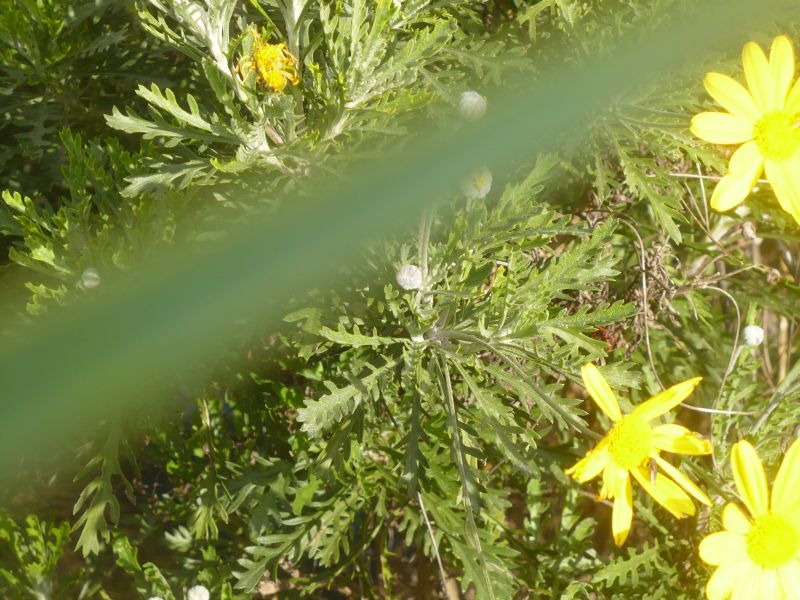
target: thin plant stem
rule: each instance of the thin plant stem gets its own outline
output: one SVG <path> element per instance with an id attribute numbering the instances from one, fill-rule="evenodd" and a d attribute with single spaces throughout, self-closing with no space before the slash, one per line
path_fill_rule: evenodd
<path id="1" fill-rule="evenodd" d="M 713 422 L 716 411 L 729 375 L 732 373 L 741 351 L 739 344 L 739 337 L 741 329 L 741 312 L 737 301 L 730 293 L 716 286 L 705 285 L 700 288 L 718 292 L 730 300 L 734 307 L 736 312 L 737 321 L 733 347 L 730 355 L 729 360 L 717 393 L 711 408 L 714 412 L 711 413 L 712 425 L 710 429 L 709 435 L 712 447 L 714 446 L 714 433 Z M 716 458 L 713 451 L 711 455 L 713 465 L 717 466 Z M 690 409 L 696 409 L 700 407 L 693 407 Z M 693 405 L 684 405 L 688 407 Z"/>
<path id="2" fill-rule="evenodd" d="M 438 565 L 441 582 L 445 598 L 449 598 L 447 583 L 447 575 L 442 562 L 434 532 L 421 494 L 418 490 L 417 497 L 420 507 L 431 541 L 433 551 Z"/>
<path id="3" fill-rule="evenodd" d="M 434 206 L 426 206 L 423 211 L 419 227 L 418 258 L 419 265 L 422 275 L 422 284 L 420 289 L 415 296 L 415 305 L 418 309 L 425 298 L 430 296 L 427 291 L 429 287 L 428 283 L 429 263 L 429 248 L 430 236 L 434 215 Z"/>

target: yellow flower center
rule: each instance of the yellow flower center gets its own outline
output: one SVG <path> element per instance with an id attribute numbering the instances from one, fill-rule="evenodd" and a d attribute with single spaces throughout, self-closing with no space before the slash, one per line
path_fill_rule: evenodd
<path id="1" fill-rule="evenodd" d="M 800 145 L 800 130 L 793 126 L 798 119 L 798 115 L 791 115 L 785 112 L 778 111 L 765 114 L 754 126 L 753 135 L 761 153 L 765 158 L 778 161 L 785 160 L 793 155 Z"/>
<path id="2" fill-rule="evenodd" d="M 782 515 L 773 513 L 767 513 L 757 518 L 753 524 L 746 538 L 747 550 L 749 556 L 754 563 L 766 569 L 777 569 L 792 560 L 797 554 L 800 549 L 800 533 L 790 520 Z"/>
<path id="3" fill-rule="evenodd" d="M 256 37 L 252 57 L 252 63 L 258 75 L 259 79 L 276 92 L 282 92 L 289 82 L 296 85 L 299 81 L 297 74 L 297 60 L 291 53 L 283 42 L 279 44 L 270 44 Z"/>
<path id="4" fill-rule="evenodd" d="M 481 190 L 487 185 L 489 181 L 488 177 L 485 173 L 481 173 L 475 176 L 474 182 L 476 189 Z"/>
<path id="5" fill-rule="evenodd" d="M 634 469 L 643 465 L 648 460 L 652 447 L 653 433 L 647 422 L 632 415 L 628 415 L 622 418 L 614 427 L 609 434 L 610 441 L 608 450 L 611 457 L 618 465 L 628 470 Z"/>

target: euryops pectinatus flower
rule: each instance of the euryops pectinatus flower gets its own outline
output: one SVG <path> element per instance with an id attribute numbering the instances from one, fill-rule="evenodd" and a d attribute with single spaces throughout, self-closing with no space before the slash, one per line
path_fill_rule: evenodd
<path id="1" fill-rule="evenodd" d="M 786 36 L 779 36 L 774 41 L 768 58 L 758 45 L 751 42 L 745 45 L 743 52 L 744 71 L 749 91 L 733 79 L 720 73 L 712 72 L 706 75 L 704 83 L 708 92 L 727 112 L 702 112 L 692 119 L 691 130 L 697 137 L 715 144 L 740 145 L 731 157 L 728 174 L 718 183 L 712 194 L 711 205 L 715 210 L 726 211 L 740 204 L 750 192 L 763 171 L 764 171 L 782 208 L 800 224 L 800 129 L 794 126 L 800 117 L 800 81 L 792 85 L 795 69 L 795 59 L 792 45 Z"/>
<path id="2" fill-rule="evenodd" d="M 741 499 L 747 509 L 747 514 L 735 504 L 729 503 L 724 507 L 722 517 L 723 531 L 713 533 L 703 539 L 698 549 L 702 560 L 717 567 L 705 588 L 709 600 L 795 600 L 800 598 L 800 439 L 795 441 L 785 456 L 775 479 L 770 496 L 761 461 L 753 447 L 746 441 L 739 442 L 733 447 L 731 459 L 734 480 Z"/>
<path id="3" fill-rule="evenodd" d="M 608 434 L 582 459 L 566 472 L 581 483 L 591 480 L 602 472 L 603 480 L 600 498 L 613 499 L 612 530 L 615 543 L 620 546 L 628 536 L 633 514 L 631 476 L 660 504 L 678 518 L 695 514 L 695 507 L 690 496 L 707 505 L 711 504 L 709 498 L 689 479 L 675 467 L 660 456 L 661 452 L 691 455 L 711 454 L 711 443 L 682 426 L 674 424 L 651 425 L 650 421 L 664 414 L 688 397 L 702 379 L 698 377 L 679 383 L 663 391 L 637 406 L 631 414 L 623 416 L 614 393 L 598 369 L 591 363 L 582 366 L 581 372 L 584 384 L 589 394 L 600 409 L 614 424 Z"/>
<path id="4" fill-rule="evenodd" d="M 272 44 L 264 41 L 258 31 L 250 29 L 253 40 L 252 55 L 244 58 L 239 63 L 240 74 L 246 69 L 254 69 L 258 80 L 277 93 L 282 93 L 289 82 L 296 86 L 299 82 L 297 71 L 298 67 L 297 58 L 289 51 L 284 42 L 277 44 Z"/>

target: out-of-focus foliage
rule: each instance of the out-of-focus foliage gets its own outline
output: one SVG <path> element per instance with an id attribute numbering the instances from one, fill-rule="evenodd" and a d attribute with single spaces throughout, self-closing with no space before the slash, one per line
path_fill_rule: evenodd
<path id="1" fill-rule="evenodd" d="M 3 117 L 0 127 L 3 144 L 0 154 L 0 175 L 4 186 L 35 194 L 37 202 L 66 187 L 59 172 L 66 159 L 60 139 L 61 129 L 68 127 L 92 137 L 104 135 L 103 116 L 119 98 L 127 98 L 135 82 L 170 81 L 182 87 L 188 83 L 184 73 L 175 69 L 174 60 L 166 55 L 163 48 L 146 36 L 137 22 L 130 2 L 119 0 L 4 0 L 0 6 L 0 111 Z"/>
<path id="2" fill-rule="evenodd" d="M 11 598 L 183 598 L 191 585 L 205 585 L 215 598 L 699 598 L 709 573 L 696 557 L 697 542 L 721 520 L 717 506 L 679 522 L 643 494 L 636 495 L 636 521 L 626 548 L 610 545 L 610 509 L 591 487 L 572 483 L 562 472 L 595 443 L 602 419 L 579 386 L 579 366 L 594 360 L 625 402 L 633 404 L 678 381 L 701 374 L 705 380 L 677 419 L 714 440 L 714 458 L 685 459 L 682 465 L 718 501 L 734 498 L 727 458 L 732 443 L 748 435 L 771 466 L 797 431 L 797 368 L 798 230 L 777 209 L 768 186 L 758 192 L 749 212 L 711 214 L 706 198 L 725 161 L 721 152 L 690 137 L 688 120 L 707 103 L 700 83 L 705 67 L 736 73 L 736 57 L 721 54 L 618 96 L 614 105 L 544 155 L 525 156 L 495 175 L 488 196 L 467 199 L 456 193 L 430 207 L 417 228 L 366 245 L 357 264 L 340 266 L 335 283 L 295 298 L 279 331 L 255 331 L 237 322 L 237 338 L 204 384 L 188 376 L 157 413 L 112 420 L 72 444 L 75 453 L 57 464 L 27 456 L 18 479 L 3 487 L 0 521 L 0 595 Z M 308 181 L 337 177 L 341 167 L 414 135 L 413 121 L 442 134 L 458 122 L 459 93 L 467 89 L 492 90 L 514 85 L 514 74 L 564 68 L 602 52 L 616 36 L 634 27 L 657 28 L 666 9 L 687 9 L 689 1 L 496 0 L 479 5 L 468 1 L 150 0 L 134 3 L 28 0 L 4 3 L 0 18 L 3 49 L 0 172 L 3 202 L 0 221 L 9 272 L 24 276 L 30 316 L 100 293 L 105 283 L 168 251 L 175 239 L 210 245 L 230 221 L 275 208 L 280 191 L 303 192 Z M 285 46 L 298 62 L 298 82 L 277 93 L 259 80 L 251 65 L 256 40 Z M 744 347 L 739 332 L 748 322 L 762 325 L 768 338 L 758 347 Z M 404 264 L 420 268 L 420 285 L 400 287 L 395 276 Z M 212 210 L 204 221 L 185 218 Z"/>

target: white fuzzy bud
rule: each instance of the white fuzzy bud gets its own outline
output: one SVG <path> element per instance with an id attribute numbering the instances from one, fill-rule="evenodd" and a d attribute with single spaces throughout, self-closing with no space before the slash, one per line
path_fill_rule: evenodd
<path id="1" fill-rule="evenodd" d="M 163 600 L 163 598 L 156 596 L 152 597 L 151 597 L 147 600 Z"/>
<path id="2" fill-rule="evenodd" d="M 86 268 L 82 273 L 80 283 L 81 287 L 85 289 L 94 289 L 98 287 L 101 283 L 101 278 L 99 272 L 94 268 Z"/>
<path id="3" fill-rule="evenodd" d="M 196 585 L 189 589 L 187 593 L 187 600 L 210 600 L 210 594 L 209 590 L 205 587 L 201 585 Z"/>
<path id="4" fill-rule="evenodd" d="M 764 331 L 759 325 L 747 325 L 743 331 L 743 341 L 746 346 L 755 347 L 763 343 L 764 339 Z"/>
<path id="5" fill-rule="evenodd" d="M 396 281 L 401 288 L 405 290 L 416 290 L 422 287 L 423 279 L 423 275 L 421 269 L 415 265 L 407 264 L 400 267 L 396 274 Z"/>
<path id="6" fill-rule="evenodd" d="M 487 99 L 479 93 L 471 90 L 460 93 L 458 106 L 461 114 L 465 119 L 472 121 L 478 120 L 486 113 L 487 107 Z"/>
<path id="7" fill-rule="evenodd" d="M 752 213 L 749 207 L 743 204 L 742 204 L 734 209 L 734 213 L 741 218 L 746 218 Z"/>
<path id="8" fill-rule="evenodd" d="M 462 183 L 462 193 L 469 199 L 483 199 L 488 195 L 491 189 L 493 180 L 491 172 L 487 169 L 483 168 Z"/>

